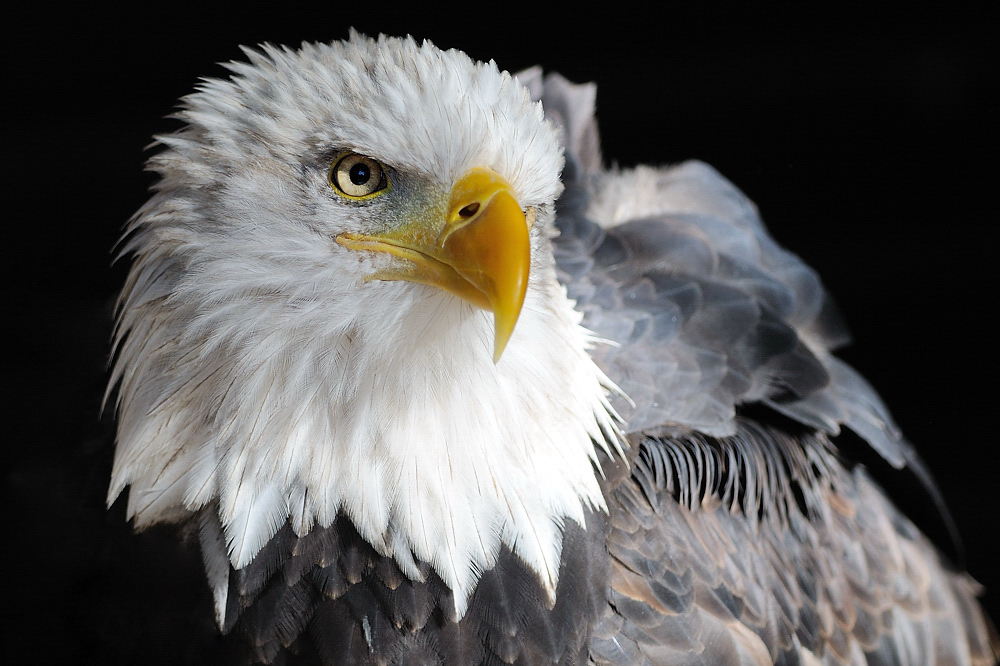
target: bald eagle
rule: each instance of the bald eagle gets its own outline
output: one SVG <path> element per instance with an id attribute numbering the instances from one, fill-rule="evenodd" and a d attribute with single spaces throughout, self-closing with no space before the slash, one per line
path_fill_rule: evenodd
<path id="1" fill-rule="evenodd" d="M 831 354 L 847 337 L 815 273 L 770 238 L 753 204 L 711 167 L 694 161 L 668 168 L 603 169 L 594 114 L 595 88 L 532 69 L 515 76 L 427 42 L 352 34 L 345 42 L 249 50 L 227 80 L 206 80 L 181 105 L 182 130 L 157 138 L 155 193 L 130 222 L 121 249 L 134 260 L 119 305 L 112 382 L 119 423 L 108 503 L 128 488 L 127 514 L 138 530 L 160 522 L 188 525 L 199 544 L 220 630 L 245 637 L 251 660 L 270 664 L 287 653 L 335 664 L 992 664 L 998 649 L 970 578 L 948 569 L 933 546 L 837 448 L 842 428 L 857 434 L 896 467 L 920 464 L 876 393 L 854 370 Z"/>

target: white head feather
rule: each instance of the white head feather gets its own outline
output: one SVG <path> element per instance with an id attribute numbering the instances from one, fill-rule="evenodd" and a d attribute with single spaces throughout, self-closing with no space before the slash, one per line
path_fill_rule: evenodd
<path id="1" fill-rule="evenodd" d="M 604 394 L 609 383 L 587 355 L 588 336 L 555 276 L 549 241 L 562 159 L 555 132 L 517 81 L 494 66 L 408 39 L 369 39 L 353 33 L 347 42 L 247 52 L 251 62 L 231 64 L 232 80 L 206 80 L 176 114 L 187 126 L 158 140 L 167 148 L 149 161 L 161 178 L 154 196 L 132 219 L 123 250 L 136 258 L 120 303 L 113 384 L 119 383 L 119 430 L 109 502 L 130 484 L 128 512 L 138 526 L 183 519 L 217 499 L 230 561 L 236 569 L 245 566 L 288 519 L 300 535 L 345 513 L 380 553 L 394 558 L 408 575 L 419 578 L 414 559 L 428 561 L 453 592 L 461 614 L 481 572 L 491 567 L 503 542 L 535 570 L 551 594 L 556 587 L 563 520 L 583 521 L 585 509 L 605 506 L 594 472 L 594 441 L 605 447 L 616 435 Z M 539 211 L 532 233 L 532 272 L 520 320 L 499 364 L 492 363 L 493 316 L 437 288 L 408 282 L 364 280 L 385 258 L 354 252 L 333 242 L 339 232 L 370 228 L 447 191 L 456 178 L 476 166 L 492 168 L 509 181 L 521 205 Z M 327 176 L 331 158 L 345 149 L 372 157 L 392 168 L 397 187 L 374 206 L 350 206 L 330 192 Z"/>

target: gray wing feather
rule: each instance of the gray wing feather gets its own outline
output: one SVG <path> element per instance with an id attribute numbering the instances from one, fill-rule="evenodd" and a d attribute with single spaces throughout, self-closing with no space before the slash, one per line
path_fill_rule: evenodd
<path id="1" fill-rule="evenodd" d="M 689 428 L 716 435 L 732 434 L 737 405 L 760 401 L 809 426 L 837 435 L 842 425 L 852 429 L 897 468 L 917 459 L 911 447 L 903 438 L 877 393 L 851 368 L 830 354 L 850 339 L 847 330 L 815 272 L 770 237 L 753 203 L 709 165 L 694 161 L 668 168 L 601 171 L 594 108 L 594 84 L 576 86 L 554 73 L 543 78 L 537 68 L 518 75 L 562 130 L 567 156 L 566 191 L 558 203 L 559 236 L 553 241 L 559 276 L 584 316 L 583 324 L 607 344 L 596 344 L 592 357 L 628 397 L 615 398 L 614 406 L 625 420 L 627 432 L 666 432 Z"/>
<path id="2" fill-rule="evenodd" d="M 685 426 L 716 434 L 732 433 L 736 404 L 759 400 L 783 403 L 821 391 L 830 384 L 830 376 L 819 355 L 840 340 L 818 279 L 807 267 L 764 236 L 758 218 L 744 215 L 737 222 L 703 212 L 664 210 L 624 221 L 597 200 L 596 204 L 574 205 L 584 198 L 593 200 L 595 186 L 621 187 L 610 180 L 629 179 L 629 174 L 619 172 L 578 184 L 586 193 L 568 192 L 561 201 L 558 221 L 562 235 L 555 241 L 557 263 L 569 294 L 584 315 L 584 325 L 612 344 L 596 347 L 594 358 L 635 404 L 616 404 L 633 433 L 664 425 Z M 721 178 L 700 163 L 689 163 L 646 179 L 647 189 L 661 208 L 671 202 L 670 182 Z M 610 216 L 614 227 L 599 223 Z"/>

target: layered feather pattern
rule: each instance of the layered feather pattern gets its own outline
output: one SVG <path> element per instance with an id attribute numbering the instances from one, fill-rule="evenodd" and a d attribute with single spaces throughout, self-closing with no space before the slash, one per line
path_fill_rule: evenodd
<path id="1" fill-rule="evenodd" d="M 977 584 L 953 570 L 865 473 L 842 458 L 836 439 L 846 427 L 895 465 L 924 470 L 872 386 L 832 353 L 849 338 L 816 273 L 770 238 L 754 205 L 714 169 L 697 161 L 664 168 L 603 169 L 594 114 L 596 89 L 533 69 L 514 76 L 427 43 L 353 35 L 347 42 L 247 52 L 250 62 L 231 64 L 232 80 L 205 82 L 181 107 L 184 129 L 159 139 L 164 149 L 150 161 L 162 181 L 132 222 L 123 247 L 135 260 L 120 305 L 113 384 L 118 386 L 119 431 L 109 502 L 128 486 L 128 514 L 140 528 L 160 521 L 195 525 L 221 631 L 246 637 L 249 662 L 277 663 L 288 657 L 330 664 L 860 665 L 992 665 L 999 645 L 976 600 Z M 495 169 L 531 217 L 531 272 L 521 317 L 500 362 L 493 363 L 490 314 L 426 284 L 373 279 L 391 258 L 342 248 L 337 235 L 390 228 L 416 211 L 441 210 L 456 179 L 473 168 Z M 329 165 L 347 150 L 378 160 L 392 179 L 392 191 L 369 201 L 346 201 L 330 191 Z"/>

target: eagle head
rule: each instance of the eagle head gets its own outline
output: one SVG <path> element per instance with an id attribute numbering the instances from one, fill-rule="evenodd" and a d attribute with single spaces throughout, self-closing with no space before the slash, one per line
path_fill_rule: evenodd
<path id="1" fill-rule="evenodd" d="M 182 129 L 157 138 L 161 149 L 148 164 L 160 176 L 152 197 L 129 223 L 122 250 L 134 260 L 119 306 L 112 387 L 117 386 L 119 426 L 109 503 L 129 485 L 127 514 L 138 527 L 217 512 L 229 567 L 244 568 L 286 521 L 300 536 L 345 514 L 369 543 L 417 580 L 426 561 L 453 591 L 460 614 L 481 572 L 492 567 L 503 544 L 523 559 L 552 594 L 558 573 L 562 523 L 605 505 L 595 475 L 596 446 L 612 447 L 619 438 L 606 396 L 610 383 L 586 353 L 592 341 L 556 278 L 551 242 L 562 155 L 557 132 L 515 77 L 465 55 L 408 39 L 352 35 L 344 42 L 245 51 L 250 62 L 229 64 L 231 79 L 204 81 L 176 113 Z"/>

